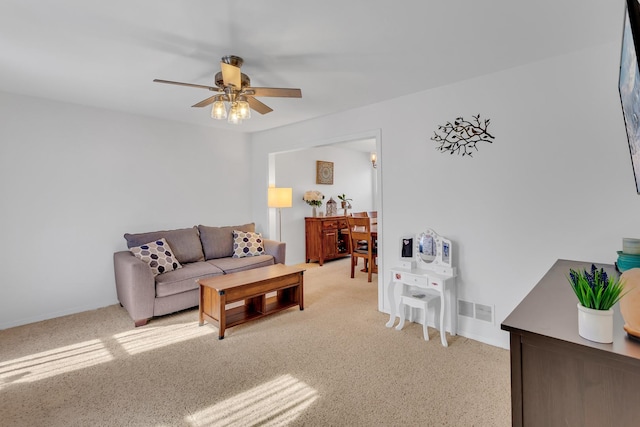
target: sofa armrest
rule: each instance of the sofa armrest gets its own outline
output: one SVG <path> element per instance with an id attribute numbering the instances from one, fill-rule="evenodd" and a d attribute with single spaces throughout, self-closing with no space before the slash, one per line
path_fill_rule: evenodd
<path id="1" fill-rule="evenodd" d="M 286 243 L 268 239 L 263 239 L 264 245 L 265 253 L 273 256 L 276 264 L 280 263 L 281 264 L 285 264 L 286 250 Z"/>
<path id="2" fill-rule="evenodd" d="M 151 269 L 148 264 L 137 258 L 129 251 L 114 252 L 114 268 L 117 296 L 120 303 L 128 312 L 134 321 L 136 326 L 140 326 L 146 324 L 147 320 L 153 316 L 155 297 L 155 279 Z"/>

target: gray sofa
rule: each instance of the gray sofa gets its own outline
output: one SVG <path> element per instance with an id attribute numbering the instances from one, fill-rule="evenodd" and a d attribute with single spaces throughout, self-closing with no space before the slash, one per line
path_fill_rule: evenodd
<path id="1" fill-rule="evenodd" d="M 167 314 L 199 305 L 199 291 L 197 279 L 209 277 L 281 263 L 285 264 L 285 243 L 263 238 L 264 254 L 237 258 L 233 258 L 233 230 L 248 232 L 255 232 L 255 223 L 234 226 L 214 227 L 200 225 L 189 228 L 124 235 L 128 249 L 164 238 L 172 250 L 175 257 L 183 267 L 154 276 L 148 263 L 136 257 L 129 251 L 114 252 L 114 265 L 117 296 L 120 303 L 128 312 L 137 327 L 146 324 L 150 318 Z"/>

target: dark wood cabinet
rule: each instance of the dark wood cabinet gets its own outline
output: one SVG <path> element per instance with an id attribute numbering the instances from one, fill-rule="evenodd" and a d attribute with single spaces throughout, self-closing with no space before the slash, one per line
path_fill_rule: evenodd
<path id="1" fill-rule="evenodd" d="M 610 344 L 595 343 L 582 338 L 578 333 L 577 299 L 567 280 L 569 269 L 580 270 L 590 267 L 591 263 L 563 260 L 558 260 L 535 287 L 502 323 L 501 328 L 510 334 L 512 415 L 512 426 L 640 426 L 640 386 L 640 342 L 630 339 L 622 327 L 624 323 L 618 305 L 614 306 L 614 341 Z M 616 274 L 613 266 L 596 264 L 612 274 Z"/>
<path id="2" fill-rule="evenodd" d="M 325 260 L 329 260 L 349 256 L 350 254 L 348 243 L 348 227 L 346 217 L 342 216 L 334 216 L 332 217 L 309 217 L 305 218 L 306 258 L 307 263 L 313 260 L 318 260 L 320 266 L 322 266 Z"/>

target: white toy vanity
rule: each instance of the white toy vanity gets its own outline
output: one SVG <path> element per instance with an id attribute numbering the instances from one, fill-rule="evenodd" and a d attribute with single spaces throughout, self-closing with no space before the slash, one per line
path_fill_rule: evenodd
<path id="1" fill-rule="evenodd" d="M 404 238 L 402 246 L 412 245 L 412 251 L 403 246 L 403 256 L 410 253 L 412 258 L 407 258 L 397 267 L 391 268 L 391 279 L 387 289 L 390 306 L 390 318 L 386 325 L 393 328 L 397 316 L 400 320 L 395 330 L 401 330 L 404 326 L 405 318 L 409 310 L 409 320 L 413 320 L 413 309 L 423 309 L 423 334 L 425 340 L 429 340 L 427 328 L 430 307 L 440 314 L 434 317 L 434 322 L 439 319 L 439 327 L 442 345 L 447 347 L 446 330 L 452 335 L 456 335 L 457 327 L 456 301 L 457 297 L 455 278 L 456 274 L 456 268 L 452 266 L 452 252 L 451 241 L 439 235 L 433 229 L 428 229 L 412 238 Z"/>

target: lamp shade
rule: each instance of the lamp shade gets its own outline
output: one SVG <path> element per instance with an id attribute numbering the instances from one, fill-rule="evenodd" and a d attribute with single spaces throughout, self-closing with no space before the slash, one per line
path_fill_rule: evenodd
<path id="1" fill-rule="evenodd" d="M 286 188 L 268 187 L 268 207 L 273 208 L 283 208 L 292 207 L 292 188 Z"/>

